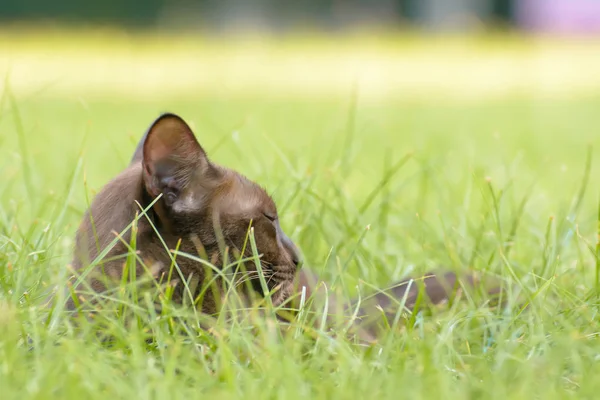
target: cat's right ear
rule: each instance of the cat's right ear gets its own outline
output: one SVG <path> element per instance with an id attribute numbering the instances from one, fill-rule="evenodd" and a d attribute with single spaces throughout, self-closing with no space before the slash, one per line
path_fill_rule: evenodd
<path id="1" fill-rule="evenodd" d="M 174 114 L 167 113 L 160 116 L 151 126 L 145 136 L 142 148 L 143 181 L 147 191 L 154 198 L 162 193 L 166 206 L 172 206 L 186 194 L 188 186 L 197 179 L 210 175 L 211 165 L 205 152 L 196 139 L 189 125 L 180 117 Z"/>

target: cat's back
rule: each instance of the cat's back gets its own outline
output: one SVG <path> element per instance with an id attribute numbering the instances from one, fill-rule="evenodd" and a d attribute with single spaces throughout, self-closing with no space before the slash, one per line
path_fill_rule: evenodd
<path id="1" fill-rule="evenodd" d="M 142 205 L 142 164 L 136 163 L 131 165 L 105 185 L 95 197 L 86 211 L 81 221 L 76 234 L 73 264 L 75 269 L 79 269 L 84 265 L 94 260 L 100 251 L 110 244 L 115 238 L 116 233 L 120 233 L 134 220 L 136 212 L 142 212 L 136 202 Z M 128 234 L 123 237 L 128 241 L 130 236 Z"/>

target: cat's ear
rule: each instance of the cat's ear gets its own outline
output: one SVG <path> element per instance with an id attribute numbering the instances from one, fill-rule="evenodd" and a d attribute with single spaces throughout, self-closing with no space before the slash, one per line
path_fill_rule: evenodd
<path id="1" fill-rule="evenodd" d="M 174 114 L 167 113 L 160 116 L 151 126 L 147 132 L 143 143 L 142 154 L 143 178 L 147 192 L 153 197 L 163 194 L 166 205 L 171 206 L 185 193 L 189 185 L 198 178 L 202 179 L 202 175 L 207 174 L 213 169 L 205 152 L 196 139 L 189 125 L 180 117 Z"/>

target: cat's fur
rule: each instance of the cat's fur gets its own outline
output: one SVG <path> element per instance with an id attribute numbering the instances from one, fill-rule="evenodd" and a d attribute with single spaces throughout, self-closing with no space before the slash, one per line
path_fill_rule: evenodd
<path id="1" fill-rule="evenodd" d="M 224 253 L 234 249 L 241 252 L 246 242 L 245 256 L 251 256 L 250 246 L 246 244 L 248 231 L 251 225 L 269 291 L 275 291 L 273 302 L 280 305 L 304 287 L 307 297 L 323 298 L 327 296 L 316 275 L 305 269 L 300 269 L 301 257 L 297 248 L 280 227 L 275 203 L 260 186 L 236 172 L 213 163 L 198 142 L 191 129 L 182 118 L 173 114 L 164 114 L 154 121 L 140 142 L 129 166 L 98 193 L 82 220 L 76 235 L 76 244 L 73 261 L 74 270 L 82 272 L 122 231 L 126 232 L 92 270 L 86 281 L 94 292 L 102 292 L 109 288 L 110 280 L 120 281 L 125 260 L 122 256 L 128 253 L 127 245 L 132 240 L 132 230 L 126 228 L 141 210 L 155 202 L 145 217 L 139 218 L 135 237 L 136 249 L 140 259 L 150 268 L 155 278 L 164 277 L 168 274 L 172 259 L 162 242 L 170 249 L 178 248 L 181 252 L 196 255 L 200 253 L 216 266 L 222 267 Z M 415 304 L 420 286 L 425 288 L 426 299 L 436 303 L 446 300 L 459 285 L 456 274 L 449 273 L 439 276 L 432 275 L 422 279 L 423 285 L 407 280 L 361 302 L 343 302 L 341 308 L 346 316 L 356 316 L 355 332 L 365 339 L 372 339 L 377 336 L 381 318 L 393 318 L 398 308 L 397 300 L 402 299 L 406 308 L 411 309 Z M 198 291 L 207 277 L 204 264 L 179 255 L 176 260 L 182 272 L 172 277 L 178 282 L 193 277 L 199 283 Z M 212 314 L 218 313 L 218 293 L 204 298 L 200 309 L 205 313 Z M 246 263 L 254 291 L 263 293 L 256 271 L 252 271 L 252 263 Z M 69 298 L 66 308 L 75 309 L 85 297 L 80 294 Z M 176 285 L 175 300 L 182 301 L 184 284 Z M 145 269 L 138 262 L 135 274 L 142 275 Z M 473 276 L 467 276 L 463 283 L 471 286 L 474 282 Z M 330 298 L 330 310 L 340 303 Z"/>

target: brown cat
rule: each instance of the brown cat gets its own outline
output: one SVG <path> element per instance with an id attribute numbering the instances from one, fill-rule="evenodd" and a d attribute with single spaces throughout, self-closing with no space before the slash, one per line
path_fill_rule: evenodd
<path id="1" fill-rule="evenodd" d="M 207 279 L 207 269 L 202 261 L 182 256 L 176 257 L 180 272 L 172 273 L 172 248 L 191 255 L 200 255 L 221 269 L 226 253 L 232 259 L 231 251 L 235 250 L 243 256 L 252 257 L 247 231 L 252 226 L 261 267 L 274 305 L 280 305 L 304 288 L 308 297 L 323 298 L 325 293 L 316 276 L 306 269 L 300 269 L 301 257 L 297 248 L 281 228 L 275 203 L 260 186 L 234 171 L 215 164 L 209 159 L 185 121 L 177 115 L 166 113 L 154 121 L 140 142 L 129 166 L 99 192 L 86 213 L 77 232 L 73 264 L 76 271 L 83 272 L 93 266 L 84 280 L 94 292 L 102 293 L 110 288 L 110 281 L 121 281 L 129 243 L 135 242 L 138 257 L 150 269 L 155 278 L 170 276 L 180 284 L 175 285 L 174 299 L 181 302 L 185 295 L 185 286 L 181 283 L 191 278 L 200 284 L 193 289 L 196 295 Z M 371 340 L 377 336 L 382 317 L 392 319 L 398 309 L 397 300 L 403 299 L 406 308 L 411 309 L 415 304 L 421 286 L 415 281 L 404 281 L 362 302 L 345 302 L 340 306 L 346 316 L 355 315 L 354 332 L 364 339 Z M 449 272 L 440 278 L 434 275 L 423 278 L 426 299 L 436 303 L 446 300 L 458 286 L 457 276 Z M 219 313 L 219 293 L 205 296 L 200 307 L 205 314 Z M 247 268 L 251 289 L 262 295 L 263 289 L 253 262 L 247 262 Z M 78 286 L 67 302 L 67 308 L 75 309 L 85 298 Z M 128 227 L 141 211 L 147 208 L 147 215 L 138 219 L 135 235 Z M 137 262 L 135 273 L 139 276 L 145 272 L 141 262 Z M 474 276 L 466 276 L 465 284 L 474 284 Z M 330 305 L 341 304 L 330 297 Z M 120 239 L 116 239 L 119 232 L 124 232 Z"/>

